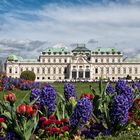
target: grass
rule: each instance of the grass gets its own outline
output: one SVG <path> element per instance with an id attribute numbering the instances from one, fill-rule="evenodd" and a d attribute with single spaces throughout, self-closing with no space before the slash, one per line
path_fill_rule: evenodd
<path id="1" fill-rule="evenodd" d="M 83 93 L 91 93 L 89 86 L 91 85 L 98 93 L 98 83 L 84 83 L 78 82 L 80 83 L 74 83 L 78 97 L 81 97 L 79 96 Z M 15 93 L 16 97 L 16 105 L 21 104 L 19 103 L 27 102 L 28 104 L 30 95 L 30 90 L 26 91 L 18 90 L 20 89 L 16 89 L 12 91 L 11 92 Z M 62 94 L 63 96 L 64 94 L 64 83 L 52 83 L 52 84 L 56 90 L 58 92 Z M 7 91 L 0 91 L 0 100 L 3 100 L 3 96 L 7 94 L 9 92 Z M 106 85 L 104 84 L 103 84 L 104 86 Z"/>

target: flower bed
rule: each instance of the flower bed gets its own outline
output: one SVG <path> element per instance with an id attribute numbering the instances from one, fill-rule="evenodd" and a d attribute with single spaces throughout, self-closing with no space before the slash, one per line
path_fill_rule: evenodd
<path id="1" fill-rule="evenodd" d="M 79 99 L 78 98 L 74 85 L 70 83 L 66 82 L 64 86 L 64 95 L 61 93 L 57 93 L 52 85 L 43 85 L 42 87 L 36 86 L 31 90 L 30 97 L 30 103 L 22 103 L 17 106 L 15 104 L 16 98 L 15 94 L 10 91 L 8 95 L 4 96 L 4 100 L 0 100 L 0 135 L 1 139 L 8 139 L 10 140 L 15 139 L 19 140 L 40 139 L 46 139 L 57 140 L 63 139 L 67 140 L 72 139 L 108 139 L 112 139 L 116 137 L 129 132 L 129 134 L 134 133 L 134 130 L 140 130 L 140 99 L 139 82 L 135 83 L 129 83 L 129 85 L 126 81 L 120 80 L 116 82 L 116 85 L 112 85 L 111 83 L 107 83 L 106 87 L 102 86 L 102 81 L 99 81 L 99 92 L 96 92 L 93 87 L 89 87 L 91 91 L 90 93 L 83 93 Z M 18 88 L 18 84 L 15 82 L 11 82 L 15 84 Z M 2 86 L 6 84 L 2 81 Z M 29 82 L 27 85 L 31 83 Z"/>

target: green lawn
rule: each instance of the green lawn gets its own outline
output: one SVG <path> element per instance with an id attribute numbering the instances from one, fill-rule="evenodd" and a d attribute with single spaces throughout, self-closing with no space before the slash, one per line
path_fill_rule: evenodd
<path id="1" fill-rule="evenodd" d="M 76 89 L 76 91 L 79 98 L 81 94 L 84 93 L 89 93 L 91 92 L 89 88 L 90 84 L 97 92 L 98 90 L 98 83 L 76 83 L 74 84 Z M 16 103 L 17 105 L 24 102 L 29 102 L 30 91 L 24 91 L 17 89 L 13 90 L 15 91 L 11 91 L 16 94 L 16 99 L 17 97 Z M 52 84 L 56 90 L 58 92 L 62 94 L 63 96 L 64 94 L 64 83 L 52 83 Z M 9 92 L 7 91 L 1 91 L 0 94 L 0 99 L 3 99 L 3 95 L 7 94 Z M 105 84 L 104 85 L 105 87 Z"/>

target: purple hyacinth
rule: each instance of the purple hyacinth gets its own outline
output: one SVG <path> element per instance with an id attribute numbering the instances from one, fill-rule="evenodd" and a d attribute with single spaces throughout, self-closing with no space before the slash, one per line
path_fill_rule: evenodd
<path id="1" fill-rule="evenodd" d="M 89 129 L 82 131 L 81 135 L 85 137 L 85 138 L 89 138 L 94 139 L 99 133 L 99 131 L 97 130 L 93 131 Z"/>
<path id="2" fill-rule="evenodd" d="M 67 101 L 69 101 L 70 96 L 71 97 L 75 97 L 73 98 L 77 99 L 77 96 L 76 91 L 74 85 L 75 84 L 71 84 L 67 82 L 66 82 L 64 86 L 64 94 Z"/>
<path id="3" fill-rule="evenodd" d="M 111 135 L 111 131 L 105 128 L 104 127 L 103 125 L 98 123 L 94 123 L 94 124 L 90 126 L 91 127 L 87 129 L 82 131 L 82 136 L 85 136 L 85 138 L 92 138 L 92 139 L 96 137 L 96 135 L 97 137 L 99 133 L 103 134 L 104 135 Z"/>
<path id="4" fill-rule="evenodd" d="M 39 88 L 39 82 L 33 82 L 32 85 L 33 88 Z"/>
<path id="5" fill-rule="evenodd" d="M 21 138 L 14 132 L 8 132 L 6 135 L 5 140 L 20 140 Z"/>
<path id="6" fill-rule="evenodd" d="M 117 94 L 121 94 L 122 93 L 124 88 L 125 88 L 127 84 L 125 80 L 118 80 L 116 84 L 116 87 L 115 87 Z"/>
<path id="7" fill-rule="evenodd" d="M 55 111 L 56 103 L 56 92 L 54 88 L 50 85 L 46 86 L 45 85 L 42 89 L 42 97 L 41 95 L 42 104 L 43 102 L 46 107 L 47 107 L 49 115 L 50 115 Z"/>
<path id="8" fill-rule="evenodd" d="M 70 118 L 70 123 L 71 127 L 75 127 L 79 125 L 80 125 L 81 128 L 87 121 L 88 121 L 91 116 L 93 110 L 93 106 L 91 100 L 88 100 L 90 99 L 83 97 L 85 98 L 80 99 L 75 107 L 74 111 Z"/>
<path id="9" fill-rule="evenodd" d="M 115 93 L 115 89 L 113 87 L 110 83 L 108 83 L 106 88 L 106 92 L 107 94 L 111 94 Z"/>
<path id="10" fill-rule="evenodd" d="M 19 85 L 20 80 L 17 78 L 16 77 L 13 81 L 13 83 L 15 86 L 16 87 L 20 86 Z"/>
<path id="11" fill-rule="evenodd" d="M 128 101 L 129 104 L 129 107 L 131 107 L 133 102 L 134 91 L 133 88 L 127 85 L 126 81 L 122 80 L 118 80 L 118 82 L 116 84 L 116 91 L 118 95 L 125 95 L 128 99 L 129 103 Z"/>
<path id="12" fill-rule="evenodd" d="M 30 93 L 30 102 L 32 102 L 34 100 L 37 99 L 37 102 L 40 101 L 40 97 L 41 97 L 41 90 L 37 88 L 35 88 L 31 90 L 31 93 Z M 37 99 L 38 98 L 38 99 Z"/>
<path id="13" fill-rule="evenodd" d="M 139 93 L 140 93 L 140 82 L 136 81 L 138 82 L 136 82 L 133 84 L 134 88 L 136 87 L 137 88 Z"/>
<path id="14" fill-rule="evenodd" d="M 112 125 L 116 125 L 120 124 L 125 125 L 127 121 L 128 117 L 128 112 L 130 107 L 129 106 L 129 101 L 128 99 L 125 95 L 121 94 L 123 95 L 118 95 L 113 98 L 113 100 L 112 104 L 110 108 L 110 113 L 109 111 L 111 123 Z"/>

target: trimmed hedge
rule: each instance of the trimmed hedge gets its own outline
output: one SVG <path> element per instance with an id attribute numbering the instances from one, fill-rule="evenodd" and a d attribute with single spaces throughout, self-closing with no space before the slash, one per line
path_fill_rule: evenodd
<path id="1" fill-rule="evenodd" d="M 36 77 L 35 73 L 31 71 L 23 71 L 20 76 L 20 78 L 26 80 L 30 80 L 34 81 Z"/>

